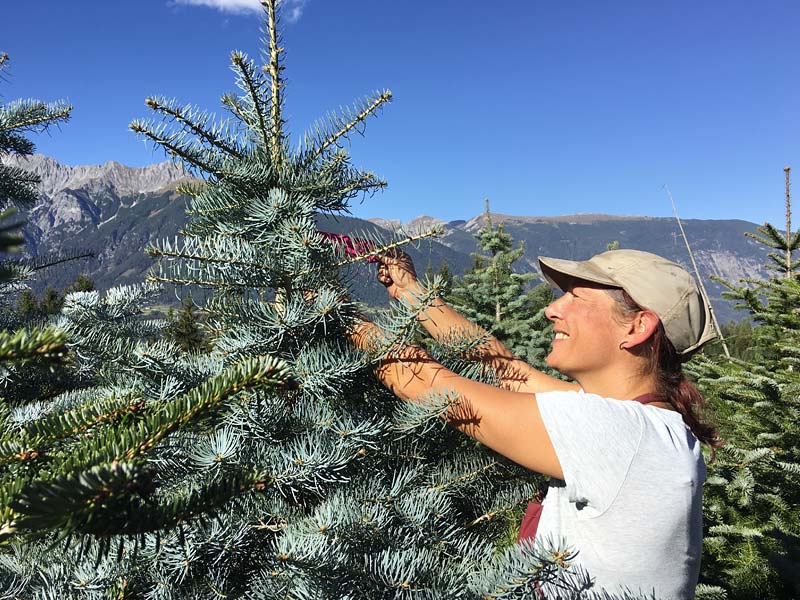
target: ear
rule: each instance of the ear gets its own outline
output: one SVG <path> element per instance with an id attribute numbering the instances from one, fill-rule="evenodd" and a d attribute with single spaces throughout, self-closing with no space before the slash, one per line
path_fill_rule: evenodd
<path id="1" fill-rule="evenodd" d="M 659 322 L 659 317 L 654 313 L 648 310 L 644 310 L 638 312 L 628 326 L 625 335 L 620 341 L 620 349 L 631 349 L 647 341 L 653 334 Z"/>

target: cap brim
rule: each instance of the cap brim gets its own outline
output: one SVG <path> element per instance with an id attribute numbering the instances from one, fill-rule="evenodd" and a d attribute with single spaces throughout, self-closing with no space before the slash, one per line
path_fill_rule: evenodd
<path id="1" fill-rule="evenodd" d="M 562 291 L 567 291 L 572 280 L 576 279 L 613 287 L 622 287 L 600 269 L 587 261 L 575 261 L 538 256 L 541 271 L 547 281 Z"/>

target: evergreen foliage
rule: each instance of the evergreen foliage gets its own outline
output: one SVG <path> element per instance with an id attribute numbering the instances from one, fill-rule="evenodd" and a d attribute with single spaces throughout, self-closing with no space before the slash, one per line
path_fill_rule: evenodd
<path id="1" fill-rule="evenodd" d="M 211 349 L 202 327 L 202 320 L 196 311 L 197 307 L 190 292 L 182 302 L 181 307 L 176 314 L 171 317 L 171 322 L 165 333 L 165 337 L 180 347 L 184 352 L 205 351 Z"/>
<path id="2" fill-rule="evenodd" d="M 48 103 L 36 100 L 20 100 L 0 105 L 0 205 L 6 206 L 10 203 L 20 206 L 29 206 L 37 200 L 37 187 L 39 183 L 37 176 L 23 169 L 5 164 L 1 159 L 7 155 L 29 156 L 35 152 L 35 144 L 26 136 L 31 133 L 39 133 L 68 120 L 72 107 L 62 102 Z M 9 66 L 9 56 L 3 52 L 0 56 L 0 75 Z"/>
<path id="3" fill-rule="evenodd" d="M 25 289 L 18 295 L 16 303 L 16 311 L 21 319 L 28 319 L 34 316 L 38 311 L 38 303 L 35 295 L 31 289 Z"/>
<path id="4" fill-rule="evenodd" d="M 703 391 L 713 406 L 721 436 L 725 441 L 709 471 L 704 493 L 705 545 L 702 580 L 707 584 L 708 597 L 751 598 L 796 598 L 800 593 L 800 438 L 797 425 L 800 420 L 800 352 L 800 281 L 795 270 L 785 268 L 798 262 L 791 254 L 796 251 L 798 233 L 781 236 L 773 226 L 765 224 L 754 237 L 773 249 L 791 248 L 790 255 L 770 253 L 769 258 L 779 274 L 766 281 L 747 281 L 728 285 L 727 297 L 749 312 L 755 326 L 752 331 L 750 348 L 742 357 L 729 362 L 701 360 L 693 368 Z"/>
<path id="5" fill-rule="evenodd" d="M 265 65 L 261 68 L 239 52 L 231 56 L 241 92 L 221 98 L 231 119 L 218 124 L 206 113 L 157 97 L 146 102 L 164 121 L 133 123 L 131 127 L 205 178 L 188 188 L 190 222 L 182 239 L 163 242 L 149 251 L 161 261 L 154 280 L 207 289 L 206 311 L 212 346 L 208 353 L 181 353 L 175 344 L 157 339 L 165 324 L 137 319 L 150 287 L 68 294 L 59 319 L 84 387 L 63 393 L 49 403 L 22 403 L 5 417 L 0 444 L 0 493 L 5 550 L 0 556 L 0 587 L 14 596 L 74 598 L 520 598 L 534 595 L 534 581 L 558 587 L 560 597 L 595 598 L 588 575 L 570 568 L 567 549 L 518 546 L 498 554 L 494 544 L 506 534 L 502 517 L 534 494 L 530 474 L 443 425 L 440 417 L 454 398 L 436 396 L 421 404 L 403 403 L 377 384 L 370 366 L 416 335 L 416 316 L 437 297 L 442 282 L 434 280 L 420 308 L 398 303 L 381 318 L 387 336 L 371 355 L 351 348 L 344 340 L 359 313 L 347 290 L 348 266 L 366 260 L 366 256 L 351 257 L 316 229 L 315 213 L 345 213 L 350 198 L 385 185 L 377 176 L 354 168 L 340 145 L 391 97 L 386 91 L 314 126 L 295 151 L 290 150 L 283 119 L 283 68 L 273 0 L 266 2 Z M 400 243 L 374 240 L 376 253 Z"/>
<path id="6" fill-rule="evenodd" d="M 482 327 L 506 345 L 518 356 L 536 368 L 547 370 L 544 360 L 550 348 L 552 337 L 552 324 L 543 312 L 553 299 L 552 289 L 545 283 L 530 288 L 530 282 L 535 276 L 531 273 L 520 274 L 514 271 L 513 266 L 525 252 L 522 243 L 514 249 L 514 238 L 504 230 L 502 223 L 496 227 L 492 223 L 488 200 L 486 204 L 486 224 L 476 235 L 481 252 L 473 253 L 474 264 L 472 269 L 459 278 L 455 278 L 450 297 L 453 306 L 468 318 Z"/>
<path id="7" fill-rule="evenodd" d="M 23 289 L 21 283 L 33 271 L 30 265 L 9 260 L 6 253 L 18 251 L 22 242 L 22 237 L 18 231 L 23 222 L 16 217 L 19 208 L 31 206 L 37 198 L 39 179 L 36 175 L 21 168 L 7 164 L 4 158 L 11 155 L 28 156 L 34 153 L 35 146 L 28 136 L 33 133 L 41 133 L 68 120 L 72 107 L 62 102 L 48 103 L 37 100 L 21 99 L 0 105 L 0 256 L 0 297 L 7 302 L 9 293 Z M 9 55 L 0 52 L 0 81 L 9 64 Z"/>
<path id="8" fill-rule="evenodd" d="M 739 321 L 731 321 L 721 326 L 721 333 L 727 343 L 731 357 L 741 360 L 758 361 L 759 353 L 759 349 L 754 340 L 757 331 L 748 317 Z M 710 344 L 708 348 L 703 348 L 703 355 L 714 360 L 720 360 L 725 355 L 720 344 Z"/>
<path id="9" fill-rule="evenodd" d="M 450 302 L 450 294 L 453 285 L 454 277 L 447 262 L 442 262 L 437 272 L 434 270 L 433 265 L 429 263 L 424 274 L 424 278 L 429 281 L 433 281 L 437 276 L 441 284 L 442 298 Z"/>

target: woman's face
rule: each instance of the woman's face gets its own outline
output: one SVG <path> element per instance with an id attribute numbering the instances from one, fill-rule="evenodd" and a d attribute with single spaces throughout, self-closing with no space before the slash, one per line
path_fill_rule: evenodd
<path id="1" fill-rule="evenodd" d="M 619 352 L 621 340 L 629 326 L 621 320 L 617 311 L 615 301 L 602 286 L 575 279 L 566 289 L 565 294 L 553 302 L 546 308 L 546 316 L 553 322 L 555 334 L 551 351 L 547 358 L 547 365 L 580 382 L 582 377 L 588 374 L 595 375 L 608 366 L 615 353 Z"/>

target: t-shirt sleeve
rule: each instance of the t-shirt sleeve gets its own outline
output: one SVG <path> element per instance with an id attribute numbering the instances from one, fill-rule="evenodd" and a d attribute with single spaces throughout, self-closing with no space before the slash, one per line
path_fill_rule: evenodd
<path id="1" fill-rule="evenodd" d="M 585 393 L 569 391 L 540 393 L 536 394 L 539 410 L 561 466 L 570 502 L 574 502 L 583 516 L 594 516 L 605 511 L 614 500 L 624 481 L 641 441 L 644 426 L 638 405 Z"/>

